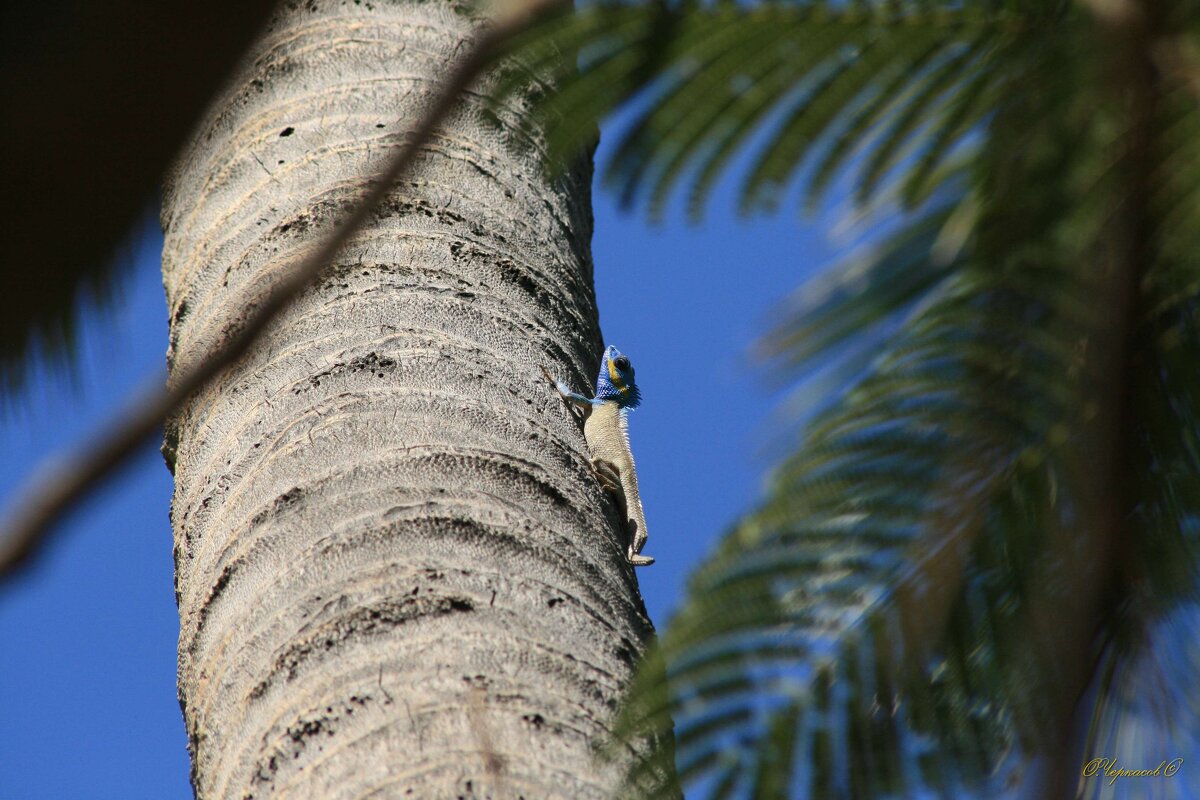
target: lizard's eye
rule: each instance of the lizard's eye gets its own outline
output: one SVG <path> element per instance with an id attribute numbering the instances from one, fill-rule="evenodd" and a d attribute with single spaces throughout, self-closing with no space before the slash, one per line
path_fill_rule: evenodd
<path id="1" fill-rule="evenodd" d="M 630 362 L 625 356 L 621 356 L 613 360 L 614 367 L 615 365 L 618 370 L 627 371 L 630 367 Z"/>

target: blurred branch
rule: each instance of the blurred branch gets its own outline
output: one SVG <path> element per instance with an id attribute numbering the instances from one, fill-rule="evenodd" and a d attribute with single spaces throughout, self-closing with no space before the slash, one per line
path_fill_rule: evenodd
<path id="1" fill-rule="evenodd" d="M 173 387 L 144 392 L 119 419 L 76 453 L 41 467 L 21 491 L 0 528 L 0 581 L 8 580 L 44 546 L 55 522 L 153 435 L 166 417 L 181 406 L 190 396 L 245 354 L 267 326 L 281 314 L 319 274 L 345 244 L 362 228 L 399 176 L 411 166 L 418 152 L 456 103 L 460 94 L 480 76 L 508 40 L 525 29 L 541 14 L 560 6 L 563 0 L 530 0 L 507 3 L 487 27 L 482 29 L 473 47 L 447 76 L 430 107 L 397 150 L 385 169 L 370 182 L 370 191 L 314 252 L 294 267 L 256 303 L 244 326 L 200 363 L 173 377 Z"/>
<path id="2" fill-rule="evenodd" d="M 1137 425 L 1134 397 L 1139 322 L 1144 312 L 1140 289 L 1146 269 L 1155 261 L 1151 209 L 1157 105 L 1161 77 L 1155 57 L 1163 16 L 1157 0 L 1086 0 L 1100 27 L 1110 85 L 1125 124 L 1118 164 L 1121 196 L 1112 214 L 1110 246 L 1098 265 L 1103 276 L 1096 306 L 1096 346 L 1091 352 L 1091 373 L 1095 379 L 1095 416 L 1088 422 L 1086 442 L 1074 476 L 1082 488 L 1078 523 L 1057 530 L 1049 545 L 1051 567 L 1029 605 L 1028 621 L 1035 660 L 1056 689 L 1052 696 L 1051 727 L 1040 755 L 1048 757 L 1048 775 L 1038 777 L 1045 800 L 1075 796 L 1090 705 L 1086 701 L 1087 687 L 1093 682 L 1105 642 L 1096 642 L 1098 633 L 1112 628 L 1101 623 L 1110 613 L 1108 594 L 1114 583 L 1128 582 L 1133 565 L 1130 523 L 1136 504 L 1134 485 Z"/>
<path id="3" fill-rule="evenodd" d="M 1200 50 L 1193 41 L 1183 36 L 1161 38 L 1154 46 L 1152 54 L 1158 67 L 1167 75 L 1176 79 L 1189 90 L 1196 100 L 1200 102 Z"/>
<path id="4" fill-rule="evenodd" d="M 916 542 L 907 568 L 897 581 L 895 600 L 898 613 L 898 638 L 889 651 L 903 654 L 902 662 L 890 665 L 899 671 L 897 684 L 923 674 L 937 646 L 944 638 L 950 615 L 965 583 L 970 556 L 983 529 L 988 506 L 1001 484 L 996 475 L 1004 470 L 993 460 L 988 460 L 989 448 L 981 446 L 947 467 L 934 494 L 945 498 L 933 511 Z"/>

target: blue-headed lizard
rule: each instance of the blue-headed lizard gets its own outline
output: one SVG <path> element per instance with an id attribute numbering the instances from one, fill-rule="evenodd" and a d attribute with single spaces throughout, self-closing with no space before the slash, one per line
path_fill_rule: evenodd
<path id="1" fill-rule="evenodd" d="M 639 555 L 647 539 L 644 513 L 640 497 L 635 466 L 628 438 L 628 412 L 640 404 L 641 396 L 634 379 L 634 370 L 628 358 L 613 346 L 609 346 L 603 354 L 594 397 L 590 399 L 573 391 L 561 381 L 556 379 L 542 366 L 542 373 L 557 389 L 562 398 L 580 411 L 584 419 L 584 434 L 591 456 L 591 466 L 602 486 L 613 494 L 617 500 L 628 527 L 630 540 L 626 558 L 633 566 L 646 566 L 654 563 L 654 557 Z"/>

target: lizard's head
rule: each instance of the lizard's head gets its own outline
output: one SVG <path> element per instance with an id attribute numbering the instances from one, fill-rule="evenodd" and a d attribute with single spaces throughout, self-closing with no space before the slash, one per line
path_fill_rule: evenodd
<path id="1" fill-rule="evenodd" d="M 596 399 L 613 400 L 623 407 L 636 408 L 641 400 L 640 392 L 634 380 L 634 369 L 629 359 L 614 346 L 610 346 L 604 351 L 596 386 Z"/>

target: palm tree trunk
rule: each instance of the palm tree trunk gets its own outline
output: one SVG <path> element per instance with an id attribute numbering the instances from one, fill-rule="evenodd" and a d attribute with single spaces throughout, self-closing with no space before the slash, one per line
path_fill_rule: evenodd
<path id="1" fill-rule="evenodd" d="M 180 615 L 179 683 L 198 798 L 523 797 L 601 798 L 611 794 L 629 761 L 597 762 L 591 748 L 609 732 L 614 706 L 652 629 L 639 597 L 616 516 L 590 474 L 581 430 L 538 374 L 541 362 L 582 383 L 602 349 L 590 272 L 590 161 L 555 181 L 543 177 L 540 142 L 517 128 L 523 109 L 514 105 L 490 122 L 473 96 L 425 149 L 415 172 L 397 185 L 370 225 L 240 364 L 195 397 L 169 427 L 164 451 L 176 474 L 173 520 Z M 170 312 L 172 369 L 192 363 L 237 328 L 247 301 L 308 250 L 356 198 L 421 110 L 477 23 L 451 2 L 347 3 L 321 1 L 280 11 L 181 159 L 164 196 L 164 277 Z"/>

